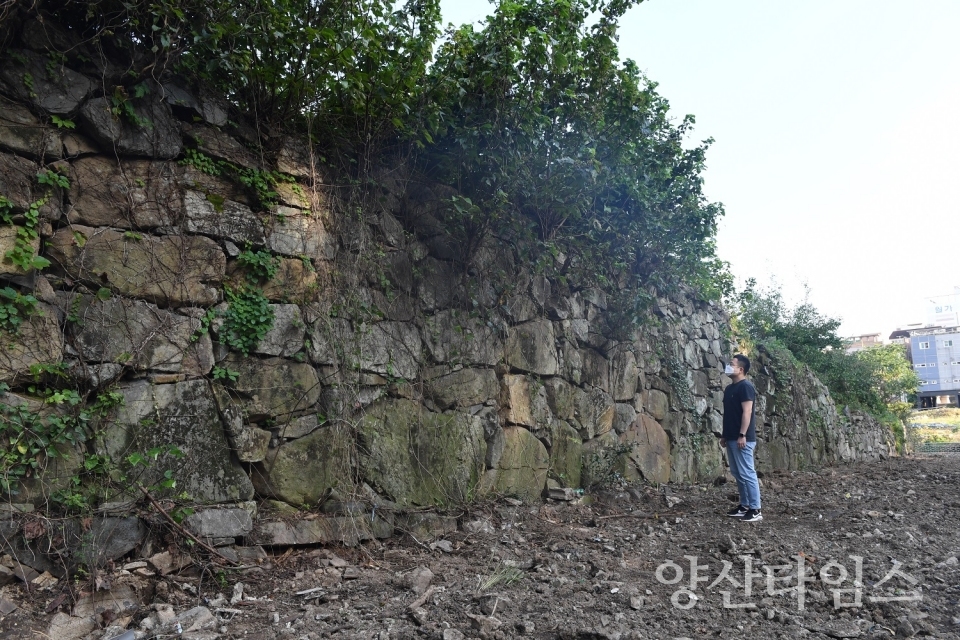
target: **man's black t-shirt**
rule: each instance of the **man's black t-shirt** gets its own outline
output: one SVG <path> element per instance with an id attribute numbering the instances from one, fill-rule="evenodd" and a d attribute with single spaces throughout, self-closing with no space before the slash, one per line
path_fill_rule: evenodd
<path id="1" fill-rule="evenodd" d="M 753 401 L 754 405 L 751 414 L 749 428 L 746 435 L 746 442 L 756 442 L 755 413 L 756 389 L 748 379 L 744 379 L 739 382 L 730 384 L 724 391 L 723 403 L 724 407 L 723 422 L 723 438 L 728 441 L 734 441 L 738 439 L 742 423 L 743 411 L 742 402 Z"/>

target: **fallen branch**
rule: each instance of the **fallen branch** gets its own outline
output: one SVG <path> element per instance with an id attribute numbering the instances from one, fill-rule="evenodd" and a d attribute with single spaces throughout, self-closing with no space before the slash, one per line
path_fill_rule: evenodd
<path id="1" fill-rule="evenodd" d="M 230 565 L 236 566 L 239 563 L 224 556 L 214 548 L 183 527 L 172 518 L 146 488 L 139 484 L 138 487 L 152 505 L 179 533 L 195 542 L 202 548 Z"/>
<path id="2" fill-rule="evenodd" d="M 424 593 L 424 594 L 409 604 L 407 608 L 410 612 L 420 607 L 434 594 L 435 588 L 434 586 L 430 586 Z"/>

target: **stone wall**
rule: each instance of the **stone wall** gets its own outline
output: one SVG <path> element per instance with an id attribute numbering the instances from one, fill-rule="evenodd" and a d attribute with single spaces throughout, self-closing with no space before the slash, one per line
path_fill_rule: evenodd
<path id="1" fill-rule="evenodd" d="M 0 256 L 10 250 L 30 204 L 42 199 L 34 246 L 52 265 L 38 273 L 0 259 L 0 278 L 41 302 L 17 334 L 4 333 L 0 380 L 12 387 L 3 403 L 30 402 L 31 366 L 63 363 L 67 379 L 91 401 L 106 389 L 122 394 L 123 403 L 92 426 L 98 436 L 80 448 L 121 462 L 133 453 L 176 444 L 184 457 L 161 456 L 141 480 L 146 485 L 171 468 L 179 486 L 200 504 L 241 503 L 257 498 L 298 506 L 323 505 L 331 520 L 265 523 L 250 539 L 274 543 L 389 534 L 395 515 L 409 508 L 457 504 L 491 492 L 537 501 L 546 489 L 590 487 L 615 476 L 654 483 L 698 481 L 722 474 L 724 462 L 716 440 L 721 426 L 722 360 L 730 355 L 727 317 L 720 307 L 685 294 L 657 300 L 650 323 L 634 330 L 613 327 L 608 296 L 598 289 L 576 290 L 536 273 L 509 244 L 487 240 L 466 269 L 437 216 L 452 191 L 404 181 L 402 170 L 382 173 L 383 198 L 359 211 L 344 207 L 335 188 L 323 183 L 305 141 L 275 140 L 262 147 L 245 126 L 228 123 L 223 105 L 174 81 L 152 85 L 145 97 L 130 100 L 141 122 L 115 113 L 102 78 L 83 68 L 48 64 L 41 42 L 5 52 L 0 67 L 0 193 L 12 203 L 13 225 L 0 225 Z M 890 436 L 868 419 L 839 415 L 824 387 L 808 372 L 762 351 L 756 359 L 762 468 L 790 468 L 876 458 L 890 453 Z M 266 296 L 274 323 L 248 353 L 227 348 L 228 317 L 242 304 L 228 295 L 247 290 Z M 41 502 L 77 468 L 59 460 L 15 500 Z M 270 278 L 254 278 L 243 251 L 269 251 L 277 260 Z M 249 177 L 275 171 L 274 195 L 251 188 Z M 40 185 L 36 174 L 46 168 L 67 177 L 69 186 Z M 371 505 L 382 507 L 377 517 L 350 518 Z M 76 125 L 58 129 L 52 115 Z"/>

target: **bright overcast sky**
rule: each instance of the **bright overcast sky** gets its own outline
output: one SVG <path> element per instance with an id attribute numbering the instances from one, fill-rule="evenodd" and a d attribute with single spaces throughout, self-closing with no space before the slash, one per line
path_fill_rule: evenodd
<path id="1" fill-rule="evenodd" d="M 925 296 L 949 293 L 960 283 L 960 202 L 956 193 L 960 175 L 960 3 L 955 0 L 892 1 L 886 0 L 810 0 L 790 3 L 765 0 L 649 0 L 627 12 L 620 29 L 620 58 L 633 58 L 669 101 L 677 119 L 688 113 L 696 115 L 695 140 L 713 137 L 705 176 L 707 196 L 727 207 L 718 236 L 719 251 L 740 281 L 754 276 L 762 285 L 774 277 L 793 302 L 799 299 L 807 282 L 813 303 L 825 314 L 842 318 L 844 334 L 889 332 L 896 326 L 925 319 Z M 441 0 L 444 21 L 458 24 L 483 19 L 493 8 L 486 0 Z"/>

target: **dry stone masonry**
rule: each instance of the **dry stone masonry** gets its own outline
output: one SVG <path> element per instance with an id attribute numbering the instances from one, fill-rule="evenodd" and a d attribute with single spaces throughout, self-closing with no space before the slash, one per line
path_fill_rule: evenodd
<path id="1" fill-rule="evenodd" d="M 262 145 L 241 125 L 229 125 L 222 103 L 171 78 L 132 101 L 137 120 L 117 114 L 103 90 L 113 80 L 59 63 L 53 71 L 37 42 L 7 52 L 0 64 L 0 193 L 13 207 L 12 225 L 0 225 L 0 256 L 12 249 L 27 208 L 42 198 L 33 248 L 52 263 L 39 272 L 0 259 L 1 283 L 41 300 L 19 331 L 2 333 L 0 380 L 10 386 L 3 403 L 30 403 L 31 367 L 63 363 L 66 377 L 91 400 L 107 389 L 120 394 L 123 402 L 92 427 L 98 436 L 74 449 L 68 459 L 43 461 L 44 472 L 10 501 L 42 504 L 84 456 L 95 453 L 120 462 L 135 452 L 176 445 L 184 457 L 161 456 L 140 481 L 147 486 L 172 468 L 179 491 L 206 507 L 184 523 L 208 540 L 282 545 L 388 536 L 398 526 L 443 530 L 445 520 L 409 520 L 404 511 L 460 504 L 490 493 L 533 501 L 618 478 L 651 483 L 690 482 L 715 478 L 725 470 L 717 439 L 721 429 L 722 361 L 731 355 L 727 317 L 720 306 L 683 293 L 657 300 L 649 323 L 637 328 L 612 327 L 606 294 L 596 289 L 576 290 L 536 273 L 509 245 L 488 240 L 469 269 L 460 264 L 435 214 L 452 191 L 405 184 L 402 168 L 384 174 L 382 199 L 361 212 L 345 210 L 317 172 L 305 140 L 270 140 Z M 772 353 L 756 353 L 761 470 L 883 458 L 892 452 L 890 434 L 867 418 L 839 413 L 826 390 L 809 372 Z M 226 348 L 227 316 L 240 304 L 231 297 L 249 289 L 265 297 L 272 324 L 247 352 Z M 272 176 L 274 194 L 267 197 L 234 178 L 239 170 Z M 273 520 L 269 514 L 291 507 L 321 508 L 324 518 Z M 248 257 L 257 252 L 273 256 L 270 277 L 252 278 Z M 53 170 L 70 180 L 67 188 L 38 185 L 38 171 Z M 52 115 L 71 120 L 75 128 L 56 128 Z M 234 171 L 209 170 L 223 161 Z"/>

